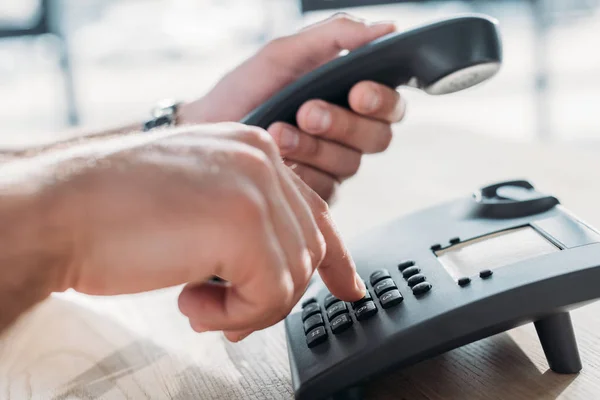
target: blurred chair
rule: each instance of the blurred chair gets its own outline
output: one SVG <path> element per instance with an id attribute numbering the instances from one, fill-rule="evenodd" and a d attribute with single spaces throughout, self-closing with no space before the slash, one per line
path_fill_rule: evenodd
<path id="1" fill-rule="evenodd" d="M 59 23 L 60 15 L 60 3 L 54 0 L 39 0 L 39 5 L 36 14 L 30 23 L 24 25 L 11 23 L 0 18 L 0 39 L 5 38 L 34 37 L 45 35 L 51 35 L 57 38 L 58 46 L 55 48 L 58 53 L 59 65 L 63 76 L 65 99 L 66 97 L 67 119 L 69 125 L 77 125 L 79 121 L 76 98 L 75 97 L 74 82 L 71 65 L 68 43 L 66 37 L 60 29 Z"/>

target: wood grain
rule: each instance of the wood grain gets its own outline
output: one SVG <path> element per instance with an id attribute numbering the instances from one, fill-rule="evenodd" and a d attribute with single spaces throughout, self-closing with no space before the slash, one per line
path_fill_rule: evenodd
<path id="1" fill-rule="evenodd" d="M 0 338 L 0 399 L 293 399 L 283 328 L 281 324 L 252 335 L 241 344 L 230 344 L 217 333 L 195 334 L 175 307 L 178 287 L 132 296 L 93 298 L 71 292 L 56 294 L 23 317 Z M 398 215 L 470 192 L 475 188 L 499 179 L 528 178 L 540 188 L 555 193 L 566 206 L 595 226 L 600 226 L 600 171 L 596 146 L 556 145 L 538 145 L 511 143 L 445 129 L 435 126 L 416 125 L 407 121 L 388 153 L 367 159 L 358 177 L 346 184 L 333 211 L 341 232 L 349 237 Z M 549 371 L 533 326 L 529 325 L 468 345 L 401 371 L 392 372 L 368 383 L 368 399 L 600 399 L 600 304 L 592 304 L 574 312 L 573 317 L 584 367 L 579 375 L 561 376 Z"/>

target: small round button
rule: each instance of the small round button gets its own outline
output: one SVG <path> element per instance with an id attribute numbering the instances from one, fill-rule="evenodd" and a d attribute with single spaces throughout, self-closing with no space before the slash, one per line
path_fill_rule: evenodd
<path id="1" fill-rule="evenodd" d="M 439 244 L 435 244 L 431 246 L 431 250 L 434 251 L 440 250 L 443 247 Z"/>
<path id="2" fill-rule="evenodd" d="M 414 275 L 415 275 L 421 272 L 420 268 L 416 266 L 413 266 L 406 269 L 402 272 L 404 278 L 407 279 Z"/>
<path id="3" fill-rule="evenodd" d="M 454 245 L 455 244 L 459 243 L 460 242 L 460 238 L 459 237 L 455 237 L 450 239 L 449 238 L 449 243 Z"/>
<path id="4" fill-rule="evenodd" d="M 493 272 L 493 271 L 492 271 L 488 269 L 480 271 L 479 275 L 481 278 L 486 279 L 492 276 Z"/>
<path id="5" fill-rule="evenodd" d="M 414 295 L 421 295 L 426 293 L 431 290 L 432 286 L 430 283 L 426 282 L 422 282 L 414 286 L 412 289 Z"/>
<path id="6" fill-rule="evenodd" d="M 415 262 L 410 260 L 406 261 L 404 261 L 399 264 L 398 263 L 398 268 L 401 272 L 402 271 L 406 269 L 415 265 Z"/>
<path id="7" fill-rule="evenodd" d="M 462 286 L 466 286 L 470 284 L 471 280 L 469 277 L 463 277 L 458 280 L 458 282 L 459 286 L 464 287 Z"/>
<path id="8" fill-rule="evenodd" d="M 420 283 L 425 281 L 425 276 L 421 274 L 416 274 L 407 279 L 407 282 L 408 284 L 411 288 L 416 285 Z"/>

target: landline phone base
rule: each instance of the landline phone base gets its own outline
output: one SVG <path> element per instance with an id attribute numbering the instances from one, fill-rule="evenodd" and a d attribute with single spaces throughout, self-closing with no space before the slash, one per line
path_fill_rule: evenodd
<path id="1" fill-rule="evenodd" d="M 573 309 L 600 298 L 600 234 L 563 207 L 556 197 L 539 192 L 528 181 L 516 180 L 487 186 L 467 196 L 409 215 L 365 234 L 350 243 L 349 249 L 369 292 L 361 301 L 349 303 L 338 300 L 318 281 L 308 289 L 298 306 L 286 319 L 285 324 L 293 384 L 297 399 L 360 398 L 361 384 L 385 372 L 405 367 L 461 346 L 530 322 L 534 324 L 550 368 L 557 373 L 570 374 L 579 372 L 582 366 L 569 313 Z"/>

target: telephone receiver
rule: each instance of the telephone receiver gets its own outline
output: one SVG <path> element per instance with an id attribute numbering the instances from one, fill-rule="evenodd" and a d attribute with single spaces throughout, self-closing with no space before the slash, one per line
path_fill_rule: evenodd
<path id="1" fill-rule="evenodd" d="M 296 125 L 296 114 L 301 105 L 312 99 L 320 99 L 349 109 L 348 95 L 354 85 L 365 80 L 374 81 L 395 89 L 401 86 L 415 87 L 431 95 L 443 95 L 463 90 L 476 85 L 494 76 L 500 68 L 502 60 L 501 41 L 496 20 L 483 15 L 469 14 L 435 22 L 406 31 L 389 34 L 344 55 L 310 72 L 280 91 L 241 120 L 244 124 L 266 128 L 276 121 L 285 122 Z"/>

